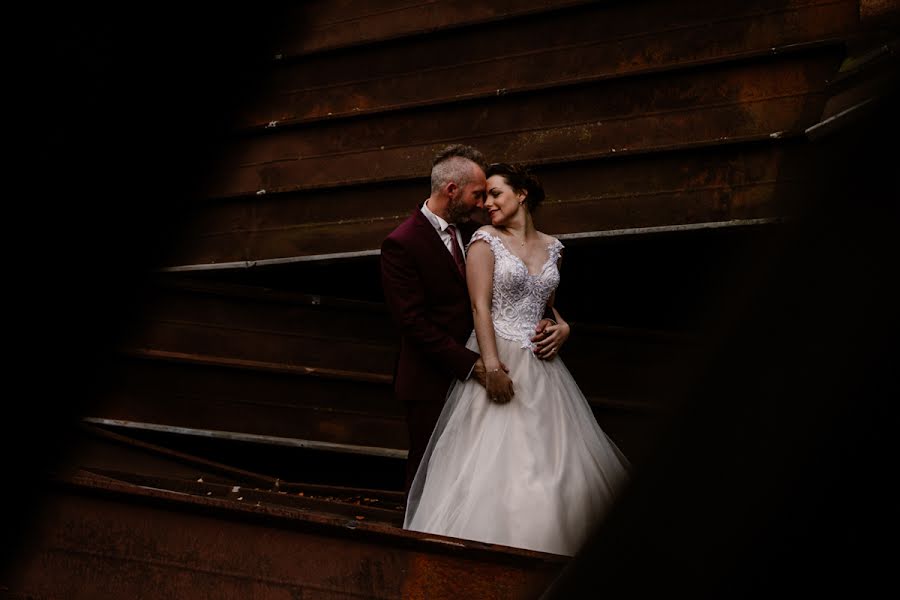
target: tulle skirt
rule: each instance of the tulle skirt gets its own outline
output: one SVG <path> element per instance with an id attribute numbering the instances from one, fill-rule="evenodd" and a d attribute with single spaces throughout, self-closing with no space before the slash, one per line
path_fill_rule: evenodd
<path id="1" fill-rule="evenodd" d="M 519 343 L 496 337 L 500 359 L 510 369 L 515 395 L 507 405 L 489 402 L 485 389 L 473 379 L 453 384 L 410 490 L 404 528 L 413 530 L 564 555 L 574 555 L 627 481 L 628 460 L 598 426 L 588 403 L 561 359 L 542 361 Z M 478 347 L 474 332 L 466 346 L 477 351 Z"/>

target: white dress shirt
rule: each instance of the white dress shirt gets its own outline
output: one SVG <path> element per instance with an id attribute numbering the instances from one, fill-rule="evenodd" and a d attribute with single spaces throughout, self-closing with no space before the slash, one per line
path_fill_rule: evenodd
<path id="1" fill-rule="evenodd" d="M 427 200 L 423 203 L 421 211 L 436 230 L 448 251 L 453 255 L 451 234 L 447 229 L 450 224 L 442 218 L 434 213 L 427 207 Z M 462 242 L 462 238 L 458 226 L 456 226 L 456 236 L 459 247 L 462 252 L 463 260 L 465 263 L 465 253 L 464 246 Z"/>
<path id="2" fill-rule="evenodd" d="M 448 251 L 453 255 L 452 246 L 452 238 L 451 233 L 446 229 L 451 225 L 442 218 L 435 214 L 427 207 L 427 199 L 422 206 L 421 211 L 436 230 Z M 462 252 L 463 259 L 465 262 L 465 253 L 460 231 L 456 226 L 456 235 L 457 241 Z M 474 369 L 474 364 L 466 378 L 470 378 Z"/>

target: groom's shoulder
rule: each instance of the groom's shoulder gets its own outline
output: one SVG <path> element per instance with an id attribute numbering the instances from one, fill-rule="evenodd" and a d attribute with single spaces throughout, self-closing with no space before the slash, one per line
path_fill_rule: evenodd
<path id="1" fill-rule="evenodd" d="M 410 237 L 418 231 L 417 227 L 419 218 L 421 213 L 417 211 L 410 215 L 393 230 L 388 234 L 387 238 L 398 240 Z"/>

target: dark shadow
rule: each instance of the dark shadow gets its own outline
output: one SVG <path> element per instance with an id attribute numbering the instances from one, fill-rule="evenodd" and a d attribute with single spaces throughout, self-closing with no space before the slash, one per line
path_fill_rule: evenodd
<path id="1" fill-rule="evenodd" d="M 13 60 L 27 73 L 27 113 L 11 117 L 22 121 L 34 152 L 24 152 L 29 193 L 12 201 L 13 272 L 7 276 L 13 336 L 8 338 L 8 350 L 14 357 L 1 433 L 4 471 L 9 491 L 2 521 L 3 567 L 19 553 L 40 508 L 39 482 L 69 454 L 75 419 L 87 411 L 110 377 L 111 349 L 125 332 L 139 321 L 147 289 L 144 276 L 150 268 L 164 263 L 166 254 L 183 235 L 182 220 L 190 203 L 195 202 L 220 146 L 230 131 L 233 113 L 258 87 L 256 82 L 284 23 L 278 6 L 131 4 L 34 6 L 35 13 L 20 22 L 31 24 Z M 296 37 L 303 24 L 292 22 Z"/>
<path id="2" fill-rule="evenodd" d="M 654 449 L 637 466 L 632 487 L 589 543 L 543 598 L 634 598 L 673 597 L 710 598 L 815 597 L 824 594 L 869 598 L 889 583 L 888 554 L 879 542 L 895 508 L 889 506 L 892 466 L 888 460 L 888 407 L 898 398 L 897 371 L 889 356 L 898 334 L 896 275 L 898 216 L 898 173 L 895 162 L 900 97 L 895 91 L 860 120 L 810 145 L 818 188 L 793 222 L 760 239 L 735 268 L 744 275 L 726 286 L 701 330 L 706 333 L 698 351 L 682 359 L 683 382 L 663 392 L 683 408 L 663 429 Z"/>

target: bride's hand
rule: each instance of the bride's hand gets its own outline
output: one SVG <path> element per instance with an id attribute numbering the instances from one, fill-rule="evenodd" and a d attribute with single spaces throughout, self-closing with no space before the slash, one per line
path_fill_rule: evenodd
<path id="1" fill-rule="evenodd" d="M 561 347 L 569 337 L 570 331 L 570 326 L 565 322 L 554 324 L 550 324 L 545 326 L 541 332 L 540 323 L 538 327 L 539 332 L 532 340 L 535 344 L 534 354 L 539 358 L 543 360 L 551 360 L 557 356 Z"/>
<path id="2" fill-rule="evenodd" d="M 513 384 L 504 368 L 499 368 L 486 371 L 486 389 L 488 398 L 493 402 L 500 404 L 508 403 L 514 395 Z"/>
<path id="3" fill-rule="evenodd" d="M 487 388 L 486 371 L 484 363 L 482 358 L 478 358 L 473 368 L 472 374 L 478 382 L 483 387 Z M 509 368 L 504 363 L 500 362 L 500 366 L 504 372 L 509 373 Z"/>

